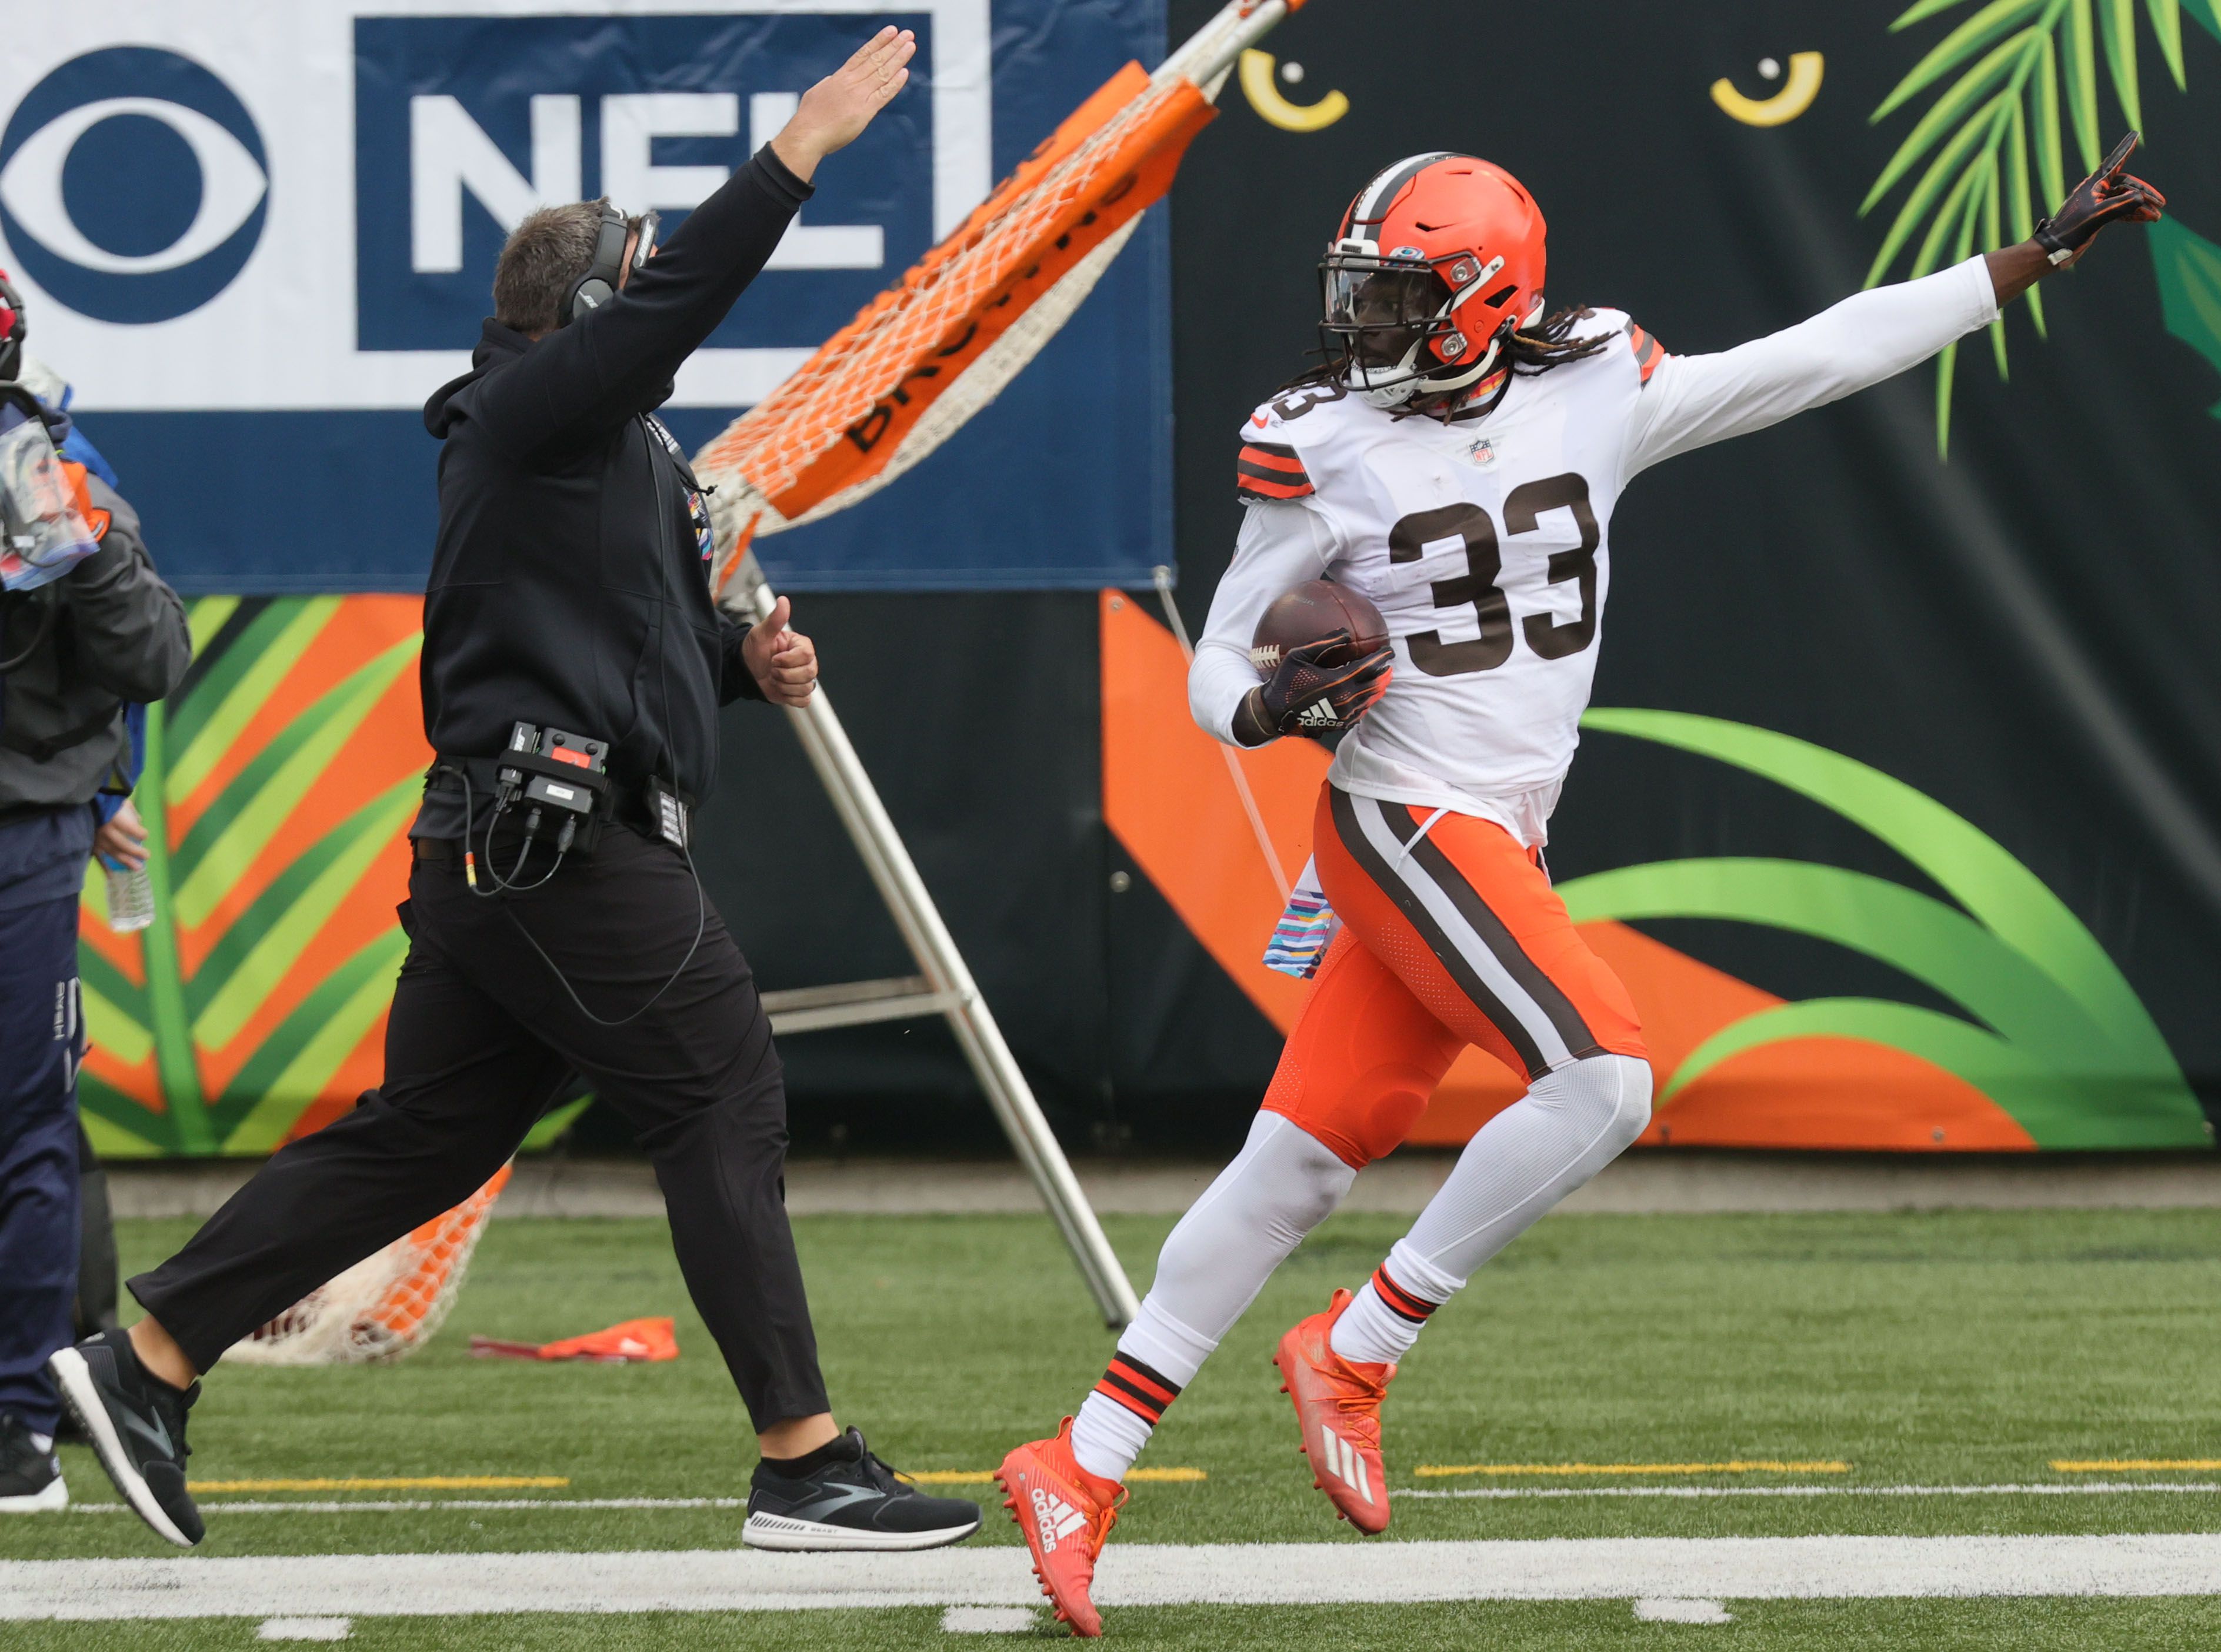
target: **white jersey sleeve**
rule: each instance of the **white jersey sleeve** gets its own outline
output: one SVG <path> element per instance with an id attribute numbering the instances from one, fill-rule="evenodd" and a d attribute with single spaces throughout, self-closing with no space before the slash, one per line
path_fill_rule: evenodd
<path id="1" fill-rule="evenodd" d="M 1248 656 L 1251 640 L 1266 607 L 1294 585 L 1323 576 L 1336 552 L 1339 538 L 1323 508 L 1307 497 L 1249 502 L 1233 559 L 1214 594 L 1205 629 L 1198 643 L 1188 678 L 1190 711 L 1198 726 L 1220 741 L 1235 744 L 1231 722 L 1242 700 L 1261 681 Z"/>
<path id="2" fill-rule="evenodd" d="M 1978 255 L 1936 275 L 1858 293 L 1798 325 L 1724 352 L 1694 356 L 1663 356 L 1644 373 L 1644 386 L 1630 413 L 1623 481 L 1661 460 L 1709 444 L 1763 429 L 1806 410 L 1834 402 L 1917 366 L 1961 336 L 1994 320 L 1999 310 L 1985 260 Z"/>

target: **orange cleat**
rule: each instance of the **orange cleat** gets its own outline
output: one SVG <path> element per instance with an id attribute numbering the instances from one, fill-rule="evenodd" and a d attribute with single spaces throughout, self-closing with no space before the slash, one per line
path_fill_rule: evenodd
<path id="1" fill-rule="evenodd" d="M 1389 1524 L 1390 1512 L 1380 1442 L 1380 1408 L 1396 1365 L 1348 1361 L 1332 1351 L 1330 1339 L 1333 1324 L 1353 1298 L 1349 1291 L 1336 1290 L 1326 1311 L 1302 1320 L 1282 1337 L 1273 1360 L 1283 1376 L 1282 1391 L 1292 1395 L 1305 1452 L 1314 1470 L 1314 1487 L 1325 1492 L 1340 1515 L 1367 1534 L 1381 1533 Z"/>
<path id="2" fill-rule="evenodd" d="M 1035 1574 L 1059 1619 L 1083 1638 L 1102 1635 L 1101 1617 L 1089 1598 L 1096 1562 L 1129 1492 L 1121 1484 L 1091 1474 L 1078 1464 L 1071 1449 L 1072 1417 L 1067 1417 L 1055 1436 L 1018 1446 L 1006 1456 L 995 1476 L 1005 1493 L 1004 1505 L 1024 1535 Z"/>

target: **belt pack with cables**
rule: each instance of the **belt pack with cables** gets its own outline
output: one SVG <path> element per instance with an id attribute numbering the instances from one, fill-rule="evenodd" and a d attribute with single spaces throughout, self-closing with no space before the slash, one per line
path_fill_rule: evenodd
<path id="1" fill-rule="evenodd" d="M 464 869 L 471 893 L 487 898 L 538 889 L 553 879 L 569 854 L 590 854 L 615 814 L 617 798 L 607 770 L 608 742 L 521 722 L 515 723 L 507 748 L 493 763 L 497 782 L 482 834 L 475 820 L 475 791 L 467 763 L 441 758 L 432 772 L 454 774 L 461 782 L 465 810 Z M 626 1016 L 610 1020 L 592 1012 L 510 904 L 503 902 L 506 917 L 552 973 L 578 1011 L 597 1026 L 623 1026 L 643 1014 L 668 992 L 698 953 L 710 910 L 691 855 L 691 799 L 662 780 L 652 779 L 637 798 L 653 829 L 683 855 L 698 898 L 697 928 L 682 959 L 647 1000 Z M 515 856 L 506 873 L 496 862 L 495 831 L 504 815 L 522 813 L 522 834 L 507 837 L 500 849 Z M 522 879 L 533 848 L 542 842 L 554 848 L 552 864 L 529 882 Z M 480 888 L 479 855 L 484 850 L 487 887 Z"/>
<path id="2" fill-rule="evenodd" d="M 557 866 L 568 854 L 591 854 L 613 813 L 614 794 L 607 765 L 609 747 L 606 742 L 519 721 L 514 723 L 507 748 L 494 762 L 497 783 L 483 826 L 477 821 L 468 767 L 458 762 L 440 764 L 461 779 L 466 798 L 465 871 L 471 888 L 479 888 L 479 852 L 486 854 L 488 879 L 497 889 L 507 887 L 523 869 L 534 843 L 546 842 L 555 850 Z M 503 835 L 515 844 L 516 867 L 505 876 L 493 863 L 495 834 L 505 817 L 521 816 L 521 839 L 513 828 Z"/>

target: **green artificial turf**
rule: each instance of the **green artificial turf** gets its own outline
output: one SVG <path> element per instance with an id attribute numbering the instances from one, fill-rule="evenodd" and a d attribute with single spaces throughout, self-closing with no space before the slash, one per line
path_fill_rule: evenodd
<path id="1" fill-rule="evenodd" d="M 2206 1652 L 2221 1640 L 2221 1603 L 2193 1599 L 1766 1601 L 1734 1603 L 1733 1623 L 1701 1625 L 1637 1622 L 1626 1602 L 1489 1602 L 1422 1606 L 1127 1608 L 1110 1615 L 1104 1644 L 1113 1652 L 1276 1652 L 1284 1648 L 1329 1652 Z M 883 1652 L 1073 1644 L 1061 1630 L 1040 1622 L 1032 1635 L 944 1634 L 938 1607 L 871 1611 L 604 1616 L 353 1619 L 347 1645 L 361 1652 L 610 1652 L 610 1648 L 684 1649 L 685 1652 L 758 1652 L 758 1649 L 839 1649 L 839 1652 Z M 220 1619 L 134 1626 L 127 1631 L 112 1624 L 8 1624 L 9 1652 L 260 1652 L 256 1620 Z"/>
<path id="2" fill-rule="evenodd" d="M 1864 1486 L 2064 1483 L 2055 1458 L 2221 1458 L 2221 1223 L 2209 1211 L 2052 1211 L 1874 1215 L 1548 1217 L 1440 1313 L 1396 1381 L 1386 1411 L 1389 1478 L 1398 1489 L 1833 1483 Z M 495 1474 L 566 1476 L 559 1492 L 451 1495 L 675 1498 L 744 1495 L 753 1439 L 715 1349 L 687 1302 L 660 1223 L 510 1219 L 492 1223 L 450 1322 L 429 1349 L 393 1367 L 218 1371 L 192 1420 L 195 1479 Z M 797 1223 L 835 1408 L 901 1468 L 983 1470 L 1078 1405 L 1112 1346 L 1045 1218 L 810 1217 Z M 2162 1646 L 2221 1643 L 2221 1602 L 2055 1601 L 1731 1602 L 1736 1623 L 1707 1626 L 1636 1623 L 1626 1602 L 1279 1609 L 1134 1608 L 1114 1614 L 1113 1632 L 1136 1648 L 1293 1644 L 1317 1636 L 1338 1646 Z M 1404 1223 L 1358 1215 L 1332 1221 L 1289 1261 L 1161 1427 L 1142 1465 L 1201 1467 L 1204 1483 L 1138 1486 L 1115 1542 L 1358 1541 L 1311 1490 L 1267 1354 L 1286 1324 L 1365 1277 Z M 2221 1530 L 2221 1493 L 1398 1500 L 1392 1538 Z M 740 1513 L 705 1510 L 231 1513 L 208 1494 L 205 1555 L 704 1548 L 737 1542 Z M 937 1611 L 357 1623 L 354 1641 L 372 1647 L 940 1644 Z M 542 1341 L 652 1313 L 677 1317 L 682 1359 L 662 1366 L 529 1365 L 470 1360 L 470 1333 Z M 0 1521 L 0 1558 L 174 1554 L 127 1515 L 87 1512 Z M 1419 1464 L 1699 1461 L 1841 1459 L 1847 1474 L 1416 1478 Z M 1147 1281 L 1166 1221 L 1112 1218 L 1105 1224 L 1136 1282 Z M 252 1624 L 160 1624 L 134 1647 L 250 1645 Z M 8 1625 L 11 1649 L 116 1645 L 115 1626 Z M 127 1270 L 166 1254 L 190 1223 L 122 1223 Z M 88 1453 L 66 1449 L 64 1466 L 81 1503 L 114 1498 Z M 2108 1480 L 2221 1482 L 2221 1472 L 2108 1474 Z M 999 1510 L 978 1542 L 1017 1541 Z M 451 1493 L 383 1492 L 338 1497 L 438 1499 Z"/>

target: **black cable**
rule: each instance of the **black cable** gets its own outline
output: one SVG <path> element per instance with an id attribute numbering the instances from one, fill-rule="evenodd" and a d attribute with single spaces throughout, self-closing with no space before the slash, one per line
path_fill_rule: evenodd
<path id="1" fill-rule="evenodd" d="M 467 889 L 471 893 L 487 899 L 503 892 L 527 892 L 547 885 L 560 868 L 571 838 L 568 829 L 548 871 L 529 884 L 517 882 L 536 837 L 539 809 L 535 808 L 515 865 L 505 877 L 499 870 L 493 856 L 492 834 L 496 824 L 510 805 L 497 801 L 485 832 L 485 855 L 489 888 L 481 889 L 478 883 L 472 840 L 474 834 L 473 812 L 474 791 L 466 765 L 453 768 L 462 780 L 465 795 L 466 826 L 464 842 Z"/>
<path id="2" fill-rule="evenodd" d="M 512 907 L 504 903 L 502 910 L 522 936 L 543 961 L 579 1012 L 594 1024 L 605 1027 L 623 1026 L 641 1017 L 676 984 L 695 956 L 706 929 L 707 897 L 687 842 L 679 843 L 698 897 L 698 929 L 680 964 L 644 1003 L 627 1016 L 612 1020 L 598 1017 L 587 1009 L 560 967 L 524 927 Z M 503 881 L 491 861 L 491 831 L 502 810 L 497 807 L 489 820 L 486 834 L 489 877 L 496 881 L 497 888 L 480 891 L 472 880 L 469 892 L 491 899 L 504 892 L 522 892 L 540 887 L 552 878 L 563 862 L 564 851 L 559 848 L 554 867 L 532 885 L 518 885 Z M 465 794 L 466 864 L 470 848 L 474 793 L 466 767 L 458 766 L 455 770 L 462 779 Z"/>
<path id="3" fill-rule="evenodd" d="M 659 988 L 632 1013 L 614 1020 L 601 1018 L 585 1007 L 558 966 L 526 929 L 512 907 L 504 904 L 502 909 L 515 928 L 549 969 L 579 1013 L 597 1026 L 619 1027 L 637 1019 L 662 998 L 680 978 L 695 955 L 706 929 L 706 899 L 698 873 L 691 859 L 691 849 L 682 843 L 680 847 L 698 894 L 698 925 L 695 936 L 679 965 Z"/>

